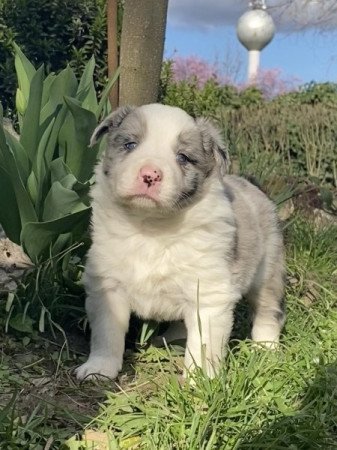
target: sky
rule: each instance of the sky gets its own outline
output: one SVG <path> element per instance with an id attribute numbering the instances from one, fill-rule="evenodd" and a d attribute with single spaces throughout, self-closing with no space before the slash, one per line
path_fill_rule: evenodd
<path id="1" fill-rule="evenodd" d="M 301 84 L 313 81 L 320 82 L 330 81 L 337 82 L 337 1 L 333 0 L 266 0 L 267 7 L 274 20 L 276 27 L 276 34 L 271 43 L 261 52 L 261 69 L 281 69 L 284 78 L 297 80 Z M 212 62 L 216 61 L 226 74 L 233 77 L 237 81 L 244 81 L 246 77 L 247 61 L 247 51 L 238 41 L 236 37 L 236 23 L 241 14 L 248 9 L 248 1 L 244 0 L 169 0 L 169 7 L 165 46 L 165 57 L 169 58 L 175 55 L 184 56 L 194 55 Z"/>

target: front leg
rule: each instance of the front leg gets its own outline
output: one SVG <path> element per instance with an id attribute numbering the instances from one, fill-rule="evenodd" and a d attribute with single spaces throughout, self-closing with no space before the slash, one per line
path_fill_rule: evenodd
<path id="1" fill-rule="evenodd" d="M 190 371 L 196 367 L 201 367 L 209 377 L 213 378 L 218 371 L 221 362 L 225 355 L 227 343 L 232 329 L 233 321 L 233 307 L 229 308 L 225 306 L 221 308 L 209 306 L 200 305 L 198 309 L 188 311 L 184 318 L 187 330 L 187 341 L 185 355 L 185 370 Z"/>
<path id="2" fill-rule="evenodd" d="M 88 296 L 86 302 L 86 309 L 91 329 L 91 345 L 90 354 L 87 362 L 76 369 L 76 375 L 78 379 L 91 378 L 93 374 L 98 374 L 112 378 L 115 378 L 122 367 L 124 349 L 125 347 L 125 335 L 128 329 L 130 314 L 130 307 L 128 302 L 122 289 L 118 287 L 114 289 L 101 286 L 99 281 L 96 280 L 87 290 Z"/>

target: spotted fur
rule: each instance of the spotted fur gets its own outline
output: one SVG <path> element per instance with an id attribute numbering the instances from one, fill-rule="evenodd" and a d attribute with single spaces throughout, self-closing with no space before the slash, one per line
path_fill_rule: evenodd
<path id="1" fill-rule="evenodd" d="M 282 304 L 284 263 L 282 237 L 278 228 L 274 206 L 260 190 L 244 179 L 226 174 L 229 160 L 226 148 L 216 127 L 204 119 L 194 119 L 180 109 L 156 104 L 134 108 L 129 107 L 117 110 L 95 130 L 92 140 L 93 145 L 104 133 L 108 133 L 106 154 L 96 168 L 96 184 L 93 189 L 92 246 L 88 254 L 84 280 L 87 293 L 86 308 L 92 331 L 90 356 L 87 362 L 77 369 L 77 375 L 81 380 L 94 372 L 115 378 L 122 365 L 125 334 L 128 328 L 131 311 L 144 319 L 167 320 L 183 320 L 187 329 L 185 364 L 187 369 L 202 365 L 210 377 L 214 375 L 224 354 L 232 328 L 234 307 L 243 295 L 251 302 L 254 314 L 252 338 L 272 347 L 277 343 L 284 320 Z M 161 170 L 162 177 L 158 199 L 154 200 L 134 195 L 134 183 L 143 164 L 153 164 Z"/>

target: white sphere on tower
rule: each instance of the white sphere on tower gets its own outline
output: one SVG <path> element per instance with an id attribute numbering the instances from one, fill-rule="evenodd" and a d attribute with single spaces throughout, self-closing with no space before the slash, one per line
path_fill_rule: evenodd
<path id="1" fill-rule="evenodd" d="M 272 18 L 265 9 L 264 2 L 253 2 L 251 10 L 246 12 L 239 18 L 237 26 L 237 36 L 242 45 L 249 51 L 248 76 L 248 81 L 253 82 L 256 78 L 258 72 L 260 56 L 260 51 L 268 45 L 274 37 L 275 31 L 275 26 Z"/>

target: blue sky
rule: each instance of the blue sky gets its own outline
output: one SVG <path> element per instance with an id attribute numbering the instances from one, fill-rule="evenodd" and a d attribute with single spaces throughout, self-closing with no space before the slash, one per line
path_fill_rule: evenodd
<path id="1" fill-rule="evenodd" d="M 188 16 L 188 11 L 181 11 L 173 9 L 169 10 L 165 48 L 165 56 L 170 57 L 175 53 L 181 56 L 197 55 L 212 62 L 218 60 L 219 65 L 226 61 L 233 60 L 239 61 L 240 71 L 238 81 L 244 80 L 246 74 L 247 52 L 237 40 L 235 26 L 240 14 L 236 3 L 224 23 L 219 22 L 218 17 L 214 18 L 215 23 L 213 26 L 211 10 L 203 23 L 202 10 L 197 18 L 198 10 L 193 11 L 195 16 Z M 321 30 L 317 28 L 312 28 L 302 32 L 290 30 L 285 31 L 285 26 L 281 24 L 272 42 L 263 51 L 261 57 L 261 69 L 281 68 L 284 77 L 295 77 L 304 83 L 312 81 L 320 82 L 329 81 L 337 82 L 337 30 L 333 28 L 329 30 Z M 208 0 L 210 9 L 218 0 Z M 178 1 L 171 0 L 175 9 Z M 198 8 L 198 0 L 195 0 L 195 8 Z M 246 4 L 242 4 L 242 10 L 246 10 Z M 219 16 L 219 11 L 214 11 L 215 15 Z M 179 0 L 183 3 L 188 0 Z M 207 1 L 200 7 L 202 9 Z M 227 6 L 231 1 L 227 0 Z"/>

